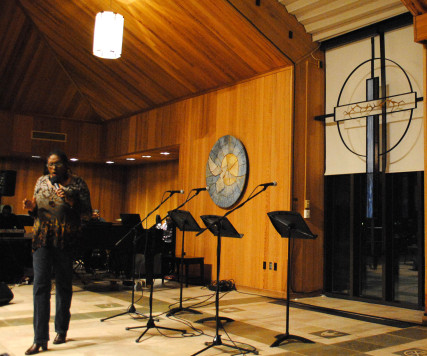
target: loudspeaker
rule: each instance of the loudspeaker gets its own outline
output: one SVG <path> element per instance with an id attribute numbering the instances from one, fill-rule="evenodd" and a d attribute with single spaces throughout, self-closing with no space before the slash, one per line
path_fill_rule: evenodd
<path id="1" fill-rule="evenodd" d="M 16 171 L 8 170 L 2 170 L 4 171 L 0 171 L 0 196 L 14 196 L 15 194 L 16 175 Z"/>
<path id="2" fill-rule="evenodd" d="M 14 296 L 12 292 L 9 288 L 4 282 L 0 282 L 0 305 L 4 305 L 9 303 L 13 298 Z"/>

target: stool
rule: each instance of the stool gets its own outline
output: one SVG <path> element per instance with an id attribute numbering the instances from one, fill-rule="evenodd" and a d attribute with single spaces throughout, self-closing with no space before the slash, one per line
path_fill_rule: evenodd
<path id="1" fill-rule="evenodd" d="M 185 283 L 187 288 L 188 286 L 189 266 L 195 264 L 199 264 L 200 268 L 200 282 L 202 286 L 204 283 L 204 257 L 200 257 L 184 256 L 183 261 L 185 269 Z M 179 272 L 180 270 L 181 257 L 177 256 L 175 258 L 175 262 Z M 180 277 L 183 278 L 183 276 Z"/>

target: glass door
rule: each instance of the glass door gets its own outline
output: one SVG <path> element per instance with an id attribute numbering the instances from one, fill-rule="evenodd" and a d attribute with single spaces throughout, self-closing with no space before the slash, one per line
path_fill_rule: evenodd
<path id="1" fill-rule="evenodd" d="M 407 172 L 401 173 L 386 174 L 385 181 L 387 194 L 381 203 L 375 222 L 365 219 L 366 203 L 366 179 L 364 174 L 329 176 L 325 177 L 325 291 L 330 294 L 387 303 L 394 303 L 411 307 L 421 307 L 423 303 L 424 278 L 423 274 L 424 248 L 424 211 L 423 172 Z"/>

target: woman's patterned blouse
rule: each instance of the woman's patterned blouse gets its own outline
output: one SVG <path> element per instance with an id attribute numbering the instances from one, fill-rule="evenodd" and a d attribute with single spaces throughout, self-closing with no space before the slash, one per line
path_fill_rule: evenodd
<path id="1" fill-rule="evenodd" d="M 76 244 L 81 231 L 81 222 L 90 220 L 92 210 L 91 206 L 90 195 L 87 185 L 83 179 L 71 174 L 69 183 L 63 187 L 64 193 L 74 201 L 73 207 L 56 194 L 56 189 L 49 182 L 49 175 L 44 175 L 38 179 L 35 187 L 34 194 L 37 205 L 36 210 L 32 213 L 35 217 L 33 231 L 34 232 L 32 244 L 33 251 L 40 247 L 47 246 L 52 246 L 62 248 L 72 247 Z"/>

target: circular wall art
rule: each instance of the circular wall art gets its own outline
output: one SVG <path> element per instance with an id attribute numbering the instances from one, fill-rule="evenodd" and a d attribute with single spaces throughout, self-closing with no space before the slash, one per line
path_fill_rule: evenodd
<path id="1" fill-rule="evenodd" d="M 220 138 L 214 145 L 210 152 L 206 168 L 206 182 L 210 196 L 215 204 L 222 208 L 229 208 L 240 198 L 244 190 L 248 168 L 248 161 L 246 151 L 242 143 L 236 138 L 230 135 L 227 135 Z"/>

